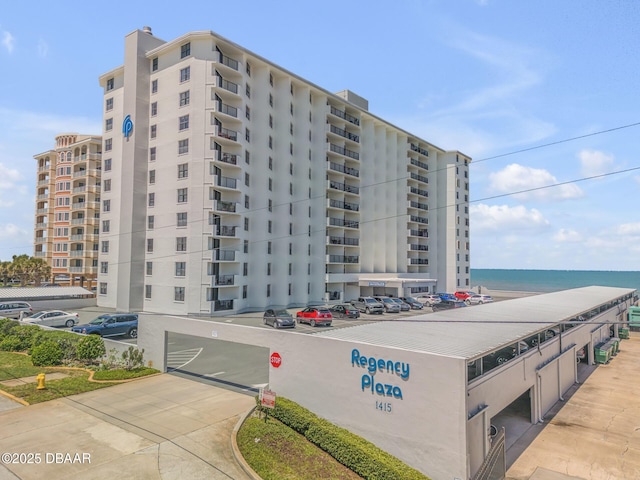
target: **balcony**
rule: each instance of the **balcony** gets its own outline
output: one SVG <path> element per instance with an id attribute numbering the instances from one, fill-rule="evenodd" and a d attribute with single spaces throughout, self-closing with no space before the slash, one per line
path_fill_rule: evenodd
<path id="1" fill-rule="evenodd" d="M 72 273 L 82 273 L 85 271 L 84 267 L 80 266 L 76 266 L 72 267 L 69 267 L 69 272 Z"/>
<path id="2" fill-rule="evenodd" d="M 327 258 L 328 263 L 338 263 L 355 264 L 359 263 L 359 256 L 349 255 L 328 255 Z"/>
<path id="3" fill-rule="evenodd" d="M 410 174 L 410 178 L 424 183 L 428 183 L 428 178 L 425 176 L 424 176 L 411 172 Z"/>
<path id="4" fill-rule="evenodd" d="M 351 123 L 358 126 L 360 125 L 360 121 L 358 118 L 351 115 L 331 105 L 330 112 L 333 116 L 334 115 Z"/>
<path id="5" fill-rule="evenodd" d="M 428 164 L 427 164 L 416 159 L 411 158 L 410 161 L 411 164 L 424 169 L 427 170 L 428 170 Z"/>
<path id="6" fill-rule="evenodd" d="M 87 207 L 88 202 L 76 202 L 78 203 L 73 203 L 72 206 L 73 209 L 83 209 Z"/>
<path id="7" fill-rule="evenodd" d="M 238 163 L 238 155 L 227 153 L 220 151 L 216 151 L 216 156 L 215 160 L 219 162 L 225 163 L 231 165 L 237 165 Z"/>
<path id="8" fill-rule="evenodd" d="M 220 200 L 216 200 L 215 202 L 214 200 L 214 210 L 221 212 L 230 213 L 236 213 L 236 208 L 237 204 L 234 202 L 229 202 Z"/>
<path id="9" fill-rule="evenodd" d="M 424 197 L 428 197 L 428 191 L 414 187 L 410 187 L 410 192 Z"/>
<path id="10" fill-rule="evenodd" d="M 335 236 L 328 236 L 328 243 L 331 245 L 336 245 L 355 246 L 359 246 L 359 238 L 354 238 Z"/>
<path id="11" fill-rule="evenodd" d="M 50 165 L 45 165 L 38 168 L 38 172 L 48 172 L 50 169 Z"/>
<path id="12" fill-rule="evenodd" d="M 215 103 L 216 107 L 216 112 L 218 112 L 222 114 L 227 115 L 231 117 L 236 118 L 238 117 L 238 110 L 237 108 L 227 104 L 225 104 L 220 101 L 219 101 Z"/>
<path id="13" fill-rule="evenodd" d="M 359 170 L 341 165 L 334 162 L 330 162 L 329 165 L 329 169 L 335 171 L 343 173 L 355 177 L 359 177 Z"/>
<path id="14" fill-rule="evenodd" d="M 235 275 L 218 275 L 214 277 L 214 286 L 234 286 L 235 284 Z"/>
<path id="15" fill-rule="evenodd" d="M 428 237 L 428 230 L 412 229 L 410 229 L 409 232 L 409 236 L 422 237 Z"/>
<path id="16" fill-rule="evenodd" d="M 37 196 L 37 200 L 47 200 L 49 198 L 49 194 L 47 193 L 43 194 L 41 194 Z"/>
<path id="17" fill-rule="evenodd" d="M 330 125 L 329 132 L 330 132 L 357 143 L 359 143 L 359 136 L 333 125 Z"/>
<path id="18" fill-rule="evenodd" d="M 218 311 L 233 310 L 233 299 L 229 299 L 231 300 L 218 300 L 214 301 L 214 311 Z"/>
<path id="19" fill-rule="evenodd" d="M 356 160 L 359 160 L 359 153 L 337 145 L 330 143 L 329 144 L 329 148 L 331 152 L 334 152 Z"/>
<path id="20" fill-rule="evenodd" d="M 231 178 L 230 177 L 218 176 L 216 181 L 216 185 L 220 187 L 231 189 L 236 189 L 237 187 L 237 179 Z"/>
<path id="21" fill-rule="evenodd" d="M 429 154 L 427 150 L 418 146 L 413 143 L 410 143 L 410 147 L 411 151 L 413 151 L 425 156 L 428 156 Z"/>
<path id="22" fill-rule="evenodd" d="M 95 169 L 88 169 L 84 170 L 81 170 L 73 172 L 73 177 L 76 178 L 88 176 L 98 176 L 101 172 L 101 170 Z"/>
<path id="23" fill-rule="evenodd" d="M 35 239 L 35 243 L 43 243 L 47 241 L 47 238 L 45 237 L 36 237 Z"/>
<path id="24" fill-rule="evenodd" d="M 47 256 L 47 252 L 37 251 L 35 253 L 35 257 L 42 258 L 40 257 L 45 257 Z"/>
<path id="25" fill-rule="evenodd" d="M 414 215 L 410 215 L 410 220 L 411 222 L 415 222 L 423 224 L 428 224 L 428 218 L 418 216 Z"/>
<path id="26" fill-rule="evenodd" d="M 217 62 L 220 64 L 230 68 L 231 69 L 237 71 L 239 70 L 239 62 L 236 60 L 223 54 L 222 52 L 218 51 L 218 57 Z"/>
<path id="27" fill-rule="evenodd" d="M 43 229 L 47 228 L 48 224 L 43 222 L 40 222 L 35 224 L 35 227 L 39 229 Z"/>
<path id="28" fill-rule="evenodd" d="M 37 215 L 38 214 L 45 214 L 49 213 L 49 209 L 47 208 L 40 208 L 36 210 Z"/>
<path id="29" fill-rule="evenodd" d="M 229 92 L 237 95 L 239 89 L 238 84 L 235 83 L 227 80 L 220 75 L 218 73 L 216 76 L 217 80 L 216 81 L 216 86 L 220 88 Z"/>
<path id="30" fill-rule="evenodd" d="M 358 204 L 340 201 L 341 200 L 330 199 L 329 202 L 329 206 L 332 207 L 346 210 L 355 211 L 359 211 L 359 206 Z"/>
<path id="31" fill-rule="evenodd" d="M 412 265 L 429 265 L 428 259 L 412 258 L 409 259 L 409 264 Z"/>
<path id="32" fill-rule="evenodd" d="M 343 191 L 348 193 L 359 194 L 359 187 L 353 185 L 345 184 L 331 180 L 329 182 L 329 188 L 338 190 Z"/>
<path id="33" fill-rule="evenodd" d="M 414 201 L 409 201 L 409 207 L 411 208 L 415 208 L 424 210 L 428 210 L 429 208 L 428 204 L 418 202 Z"/>
<path id="34" fill-rule="evenodd" d="M 86 185 L 84 185 L 82 186 L 74 187 L 72 191 L 74 194 L 79 193 L 81 193 L 86 192 L 87 189 Z"/>
<path id="35" fill-rule="evenodd" d="M 84 257 L 86 252 L 85 250 L 71 250 L 69 253 L 71 257 Z"/>
<path id="36" fill-rule="evenodd" d="M 70 240 L 73 241 L 82 241 L 85 239 L 85 235 L 83 234 L 75 234 L 70 236 Z"/>
<path id="37" fill-rule="evenodd" d="M 232 250 L 217 250 L 216 252 L 215 259 L 220 262 L 225 261 L 233 262 L 235 261 L 235 257 L 236 251 Z"/>
<path id="38" fill-rule="evenodd" d="M 218 226 L 215 230 L 215 234 L 216 236 L 225 237 L 236 237 L 236 226 Z"/>
<path id="39" fill-rule="evenodd" d="M 429 251 L 429 249 L 427 245 L 414 244 L 410 244 L 410 250 L 415 251 Z"/>
<path id="40" fill-rule="evenodd" d="M 44 179 L 46 180 L 40 180 L 37 182 L 37 186 L 45 186 L 49 184 L 50 183 L 48 179 Z"/>
<path id="41" fill-rule="evenodd" d="M 238 132 L 234 130 L 227 129 L 220 126 L 216 126 L 216 134 L 219 138 L 228 140 L 233 142 L 237 142 L 238 140 Z"/>
<path id="42" fill-rule="evenodd" d="M 329 217 L 329 224 L 330 226 L 334 226 L 350 228 L 359 229 L 359 221 L 340 219 L 342 218 Z"/>

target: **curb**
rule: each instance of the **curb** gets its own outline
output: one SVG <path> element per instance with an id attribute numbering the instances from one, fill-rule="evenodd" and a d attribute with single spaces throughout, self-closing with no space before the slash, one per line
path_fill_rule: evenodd
<path id="1" fill-rule="evenodd" d="M 253 407 L 241 417 L 236 424 L 232 432 L 231 439 L 231 447 L 234 458 L 239 465 L 246 474 L 253 480 L 263 480 L 251 467 L 245 460 L 240 451 L 238 447 L 237 440 L 237 434 L 239 430 L 247 418 L 255 411 L 256 407 Z"/>
<path id="2" fill-rule="evenodd" d="M 9 399 L 21 404 L 21 405 L 25 406 L 29 406 L 30 404 L 20 398 L 16 397 L 9 393 L 2 390 L 0 390 L 0 395 L 4 396 Z"/>

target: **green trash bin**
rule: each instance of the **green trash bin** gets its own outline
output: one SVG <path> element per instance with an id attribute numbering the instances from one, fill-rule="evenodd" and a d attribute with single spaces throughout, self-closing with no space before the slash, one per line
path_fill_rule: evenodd
<path id="1" fill-rule="evenodd" d="M 599 364 L 605 364 L 609 361 L 610 357 L 610 349 L 606 348 L 605 344 L 602 343 L 597 345 L 594 349 L 595 358 L 595 362 Z"/>
<path id="2" fill-rule="evenodd" d="M 619 328 L 619 338 L 622 339 L 629 339 L 629 329 L 627 328 Z"/>

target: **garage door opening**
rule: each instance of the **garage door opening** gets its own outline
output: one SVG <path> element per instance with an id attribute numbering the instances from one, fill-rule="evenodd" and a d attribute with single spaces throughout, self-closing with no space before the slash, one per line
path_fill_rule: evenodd
<path id="1" fill-rule="evenodd" d="M 527 390 L 514 401 L 491 419 L 492 430 L 492 432 L 498 432 L 504 427 L 505 433 L 505 448 L 507 452 L 507 469 L 517 458 L 522 451 L 509 453 L 511 448 L 520 439 L 525 435 L 532 425 L 532 411 L 531 390 Z"/>
<path id="2" fill-rule="evenodd" d="M 269 358 L 270 352 L 268 348 L 220 340 L 167 332 L 166 339 L 166 357 L 167 373 L 216 386 L 249 395 L 256 395 L 260 388 L 267 385 L 269 381 L 268 375 Z"/>

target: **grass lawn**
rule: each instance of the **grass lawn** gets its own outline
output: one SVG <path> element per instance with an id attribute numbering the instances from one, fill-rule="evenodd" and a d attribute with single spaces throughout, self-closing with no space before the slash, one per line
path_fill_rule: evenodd
<path id="1" fill-rule="evenodd" d="M 254 415 L 245 421 L 238 433 L 237 440 L 240 451 L 247 462 L 263 480 L 311 480 L 324 479 L 341 480 L 362 479 L 358 475 L 339 463 L 328 454 L 309 442 L 302 436 L 277 420 L 270 417 L 267 422 Z"/>

